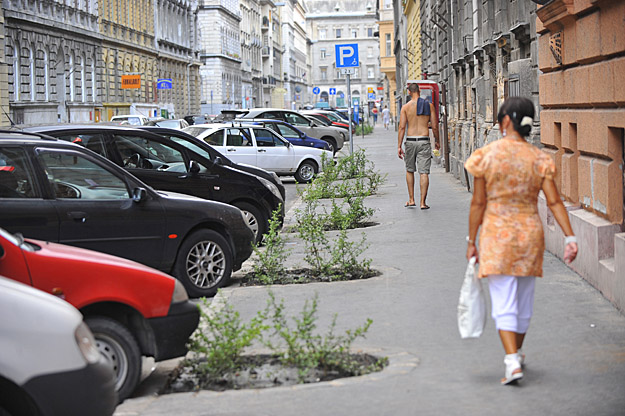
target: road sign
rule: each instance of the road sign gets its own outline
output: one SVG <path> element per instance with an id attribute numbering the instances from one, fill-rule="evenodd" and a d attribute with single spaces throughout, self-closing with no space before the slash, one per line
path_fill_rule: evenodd
<path id="1" fill-rule="evenodd" d="M 141 87 L 141 75 L 135 75 L 122 75 L 121 78 L 121 89 L 140 89 Z"/>
<path id="2" fill-rule="evenodd" d="M 318 87 L 314 87 L 313 90 L 313 94 L 315 94 L 315 95 L 320 93 L 320 88 Z"/>
<path id="3" fill-rule="evenodd" d="M 368 87 L 368 92 L 369 94 L 374 93 L 374 91 L 373 87 Z"/>
<path id="4" fill-rule="evenodd" d="M 355 73 L 355 68 L 351 67 L 353 68 L 339 68 L 340 74 L 343 75 L 354 75 Z"/>
<path id="5" fill-rule="evenodd" d="M 338 94 L 339 98 L 344 98 L 345 96 L 343 92 L 339 92 Z"/>
<path id="6" fill-rule="evenodd" d="M 329 90 L 329 94 L 332 95 L 336 95 L 336 88 L 330 88 Z"/>
<path id="7" fill-rule="evenodd" d="M 352 44 L 345 44 L 335 45 L 336 67 L 338 68 L 359 67 L 358 46 L 357 42 Z"/>
<path id="8" fill-rule="evenodd" d="M 376 96 L 376 94 L 374 93 L 369 93 L 368 95 L 368 99 L 371 100 L 375 100 Z"/>
<path id="9" fill-rule="evenodd" d="M 173 83 L 172 79 L 158 79 L 157 82 L 157 89 L 172 89 Z"/>

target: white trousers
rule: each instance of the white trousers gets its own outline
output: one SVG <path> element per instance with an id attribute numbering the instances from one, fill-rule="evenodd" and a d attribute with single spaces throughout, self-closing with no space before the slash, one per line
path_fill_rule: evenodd
<path id="1" fill-rule="evenodd" d="M 488 280 L 492 306 L 492 316 L 495 321 L 498 330 L 510 331 L 523 334 L 527 332 L 533 312 L 535 277 L 531 276 L 489 275 Z"/>

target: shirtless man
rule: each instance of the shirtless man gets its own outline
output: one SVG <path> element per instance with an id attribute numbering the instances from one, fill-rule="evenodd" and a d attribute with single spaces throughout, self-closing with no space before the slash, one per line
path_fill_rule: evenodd
<path id="1" fill-rule="evenodd" d="M 398 157 L 405 160 L 406 170 L 406 175 L 409 197 L 406 207 L 415 207 L 414 190 L 415 182 L 414 173 L 417 168 L 420 175 L 420 190 L 421 196 L 420 209 L 429 209 L 426 200 L 429 184 L 429 177 L 432 155 L 428 124 L 431 126 L 435 140 L 435 149 L 440 149 L 438 122 L 434 105 L 421 98 L 418 84 L 412 83 L 407 87 L 412 100 L 401 109 L 398 137 Z M 402 146 L 405 133 L 406 135 L 405 152 Z"/>

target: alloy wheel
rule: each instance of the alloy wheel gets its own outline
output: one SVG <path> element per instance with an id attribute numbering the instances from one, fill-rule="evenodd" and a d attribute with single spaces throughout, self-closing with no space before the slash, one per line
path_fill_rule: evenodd
<path id="1" fill-rule="evenodd" d="M 192 247 L 187 256 L 186 265 L 188 277 L 195 286 L 205 289 L 216 285 L 224 276 L 226 265 L 225 254 L 220 246 L 211 241 L 201 241 Z"/>

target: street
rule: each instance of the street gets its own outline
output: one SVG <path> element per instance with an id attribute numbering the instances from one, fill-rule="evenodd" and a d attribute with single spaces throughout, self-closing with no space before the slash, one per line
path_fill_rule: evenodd
<path id="1" fill-rule="evenodd" d="M 365 200 L 366 205 L 377 209 L 374 219 L 379 225 L 365 229 L 370 248 L 365 254 L 383 275 L 368 280 L 273 287 L 273 291 L 294 315 L 315 292 L 319 295 L 319 328 L 326 328 L 334 314 L 338 314 L 337 331 L 354 328 L 370 317 L 374 321 L 365 339 L 356 341 L 355 349 L 389 358 L 391 364 L 380 373 L 330 382 L 266 390 L 186 393 L 161 396 L 148 395 L 128 400 L 118 407 L 115 415 L 324 415 L 328 414 L 343 415 L 623 415 L 625 407 L 625 360 L 623 354 L 625 317 L 597 291 L 550 253 L 545 253 L 544 278 L 537 281 L 535 312 L 524 349 L 527 356 L 525 377 L 518 387 L 501 387 L 499 380 L 503 373 L 503 352 L 491 318 L 480 340 L 461 340 L 457 330 L 456 309 L 464 271 L 468 211 L 471 193 L 440 166 L 433 165 L 428 202 L 432 209 L 426 211 L 404 208 L 406 197 L 404 165 L 396 156 L 396 133 L 378 126 L 372 135 L 355 139 L 355 147 L 363 147 L 380 172 L 389 174 L 379 193 Z M 231 287 L 224 288 L 218 297 L 231 303 L 245 320 L 265 305 L 267 288 L 261 287 Z M 352 230 L 349 234 L 357 236 L 362 230 Z M 292 185 L 288 185 L 287 194 L 293 195 Z M 287 201 L 287 210 L 294 203 Z"/>

